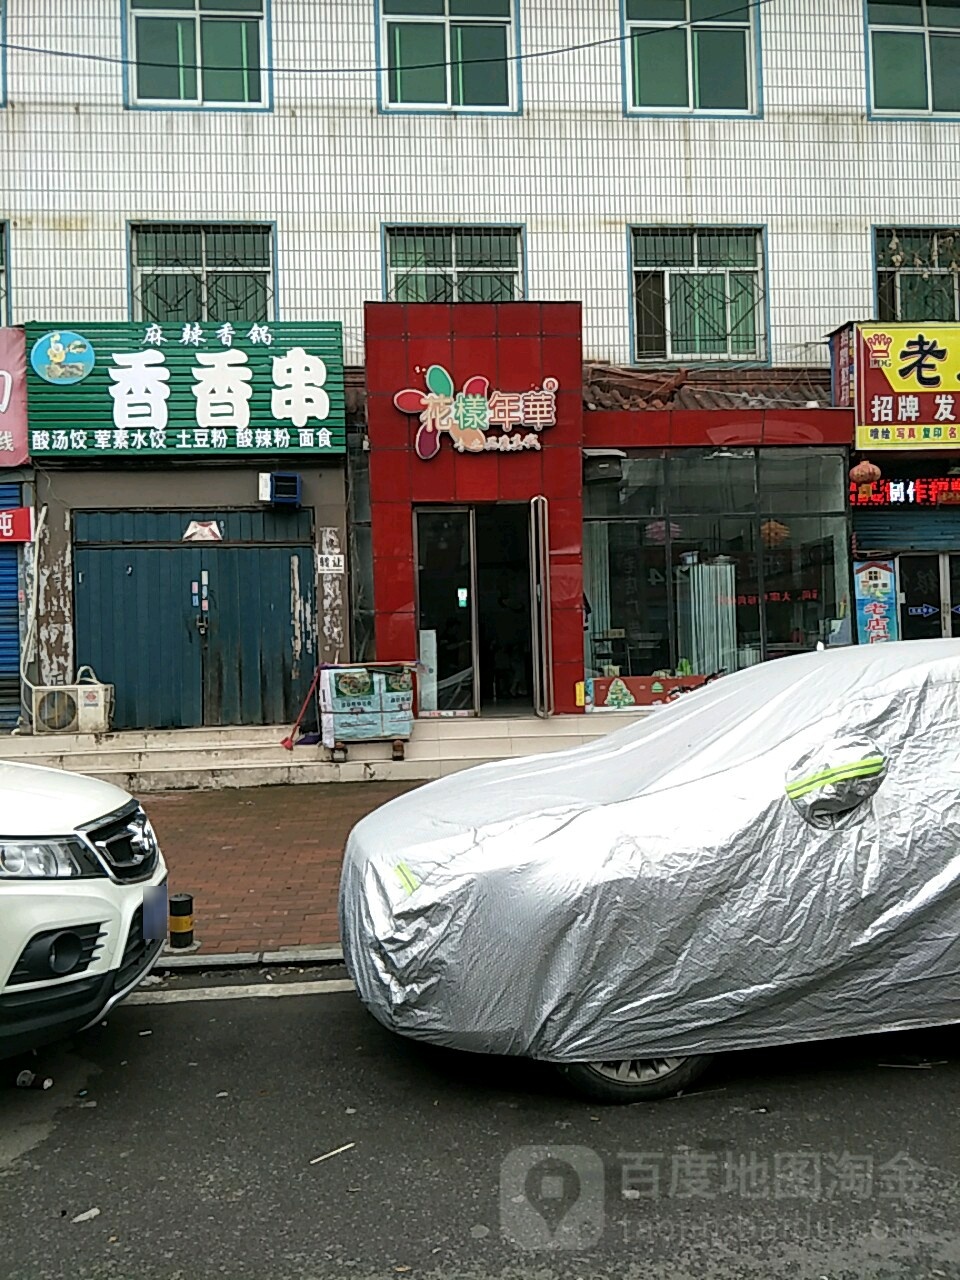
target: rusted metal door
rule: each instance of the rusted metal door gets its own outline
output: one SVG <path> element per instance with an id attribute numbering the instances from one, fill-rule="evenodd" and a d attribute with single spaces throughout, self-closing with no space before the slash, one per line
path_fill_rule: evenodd
<path id="1" fill-rule="evenodd" d="M 203 692 L 204 724 L 286 724 L 295 718 L 309 685 L 317 662 L 313 554 L 309 547 L 234 547 L 218 545 L 203 549 L 202 562 L 208 589 L 207 631 L 204 647 Z"/>

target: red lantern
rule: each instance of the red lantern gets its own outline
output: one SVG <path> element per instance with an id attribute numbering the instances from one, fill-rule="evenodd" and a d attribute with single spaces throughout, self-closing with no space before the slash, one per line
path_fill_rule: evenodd
<path id="1" fill-rule="evenodd" d="M 875 484 L 881 477 L 881 470 L 877 465 L 867 460 L 863 460 L 852 468 L 849 474 L 852 481 L 859 486 Z"/>

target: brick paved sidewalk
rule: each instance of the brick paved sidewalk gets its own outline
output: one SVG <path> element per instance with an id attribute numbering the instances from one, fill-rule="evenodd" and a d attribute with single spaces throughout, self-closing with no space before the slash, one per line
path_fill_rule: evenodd
<path id="1" fill-rule="evenodd" d="M 351 827 L 363 816 L 416 784 L 363 783 L 167 793 L 142 797 L 160 840 L 169 868 L 169 892 L 190 891 L 195 897 L 195 936 L 201 943 L 200 954 L 263 951 L 298 945 L 329 946 L 338 943 L 337 894 L 343 848 Z"/>

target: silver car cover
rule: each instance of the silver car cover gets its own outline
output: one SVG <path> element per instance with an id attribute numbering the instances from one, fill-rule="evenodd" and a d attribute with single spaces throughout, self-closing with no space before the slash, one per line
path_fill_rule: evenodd
<path id="1" fill-rule="evenodd" d="M 358 824 L 346 848 L 340 895 L 341 932 L 347 965 L 362 1000 L 381 1022 L 400 1033 L 451 1047 L 569 1062 L 733 1050 L 960 1020 L 960 641 L 925 641 L 833 650 L 782 659 L 726 677 L 591 745 L 557 754 L 491 764 L 450 776 L 390 803 Z"/>

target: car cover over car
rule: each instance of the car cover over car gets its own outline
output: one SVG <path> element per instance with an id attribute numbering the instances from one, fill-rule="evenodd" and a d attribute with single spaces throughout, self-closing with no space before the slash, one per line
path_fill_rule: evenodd
<path id="1" fill-rule="evenodd" d="M 960 1020 L 960 641 L 922 641 L 830 650 L 781 659 L 724 678 L 591 745 L 556 754 L 499 762 L 453 775 L 394 801 L 360 822 L 348 841 L 341 883 L 341 929 L 347 965 L 363 1001 L 384 1025 L 411 1037 L 465 1050 L 530 1056 L 559 1063 L 709 1053 L 945 1023 Z"/>

